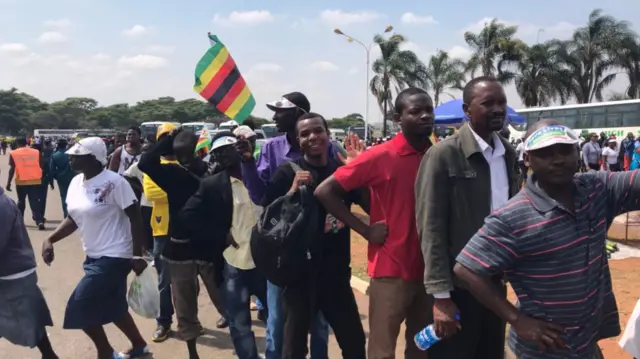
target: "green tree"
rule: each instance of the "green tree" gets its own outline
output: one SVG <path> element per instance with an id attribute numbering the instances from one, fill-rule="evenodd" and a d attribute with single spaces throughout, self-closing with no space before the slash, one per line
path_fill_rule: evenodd
<path id="1" fill-rule="evenodd" d="M 629 85 L 625 92 L 625 97 L 628 99 L 640 99 L 640 42 L 633 36 L 623 39 L 623 45 L 614 50 L 614 51 L 612 56 L 617 66 L 621 69 L 623 74 L 626 75 Z"/>
<path id="2" fill-rule="evenodd" d="M 624 45 L 626 40 L 634 36 L 627 22 L 618 20 L 614 17 L 602 14 L 602 10 L 594 10 L 590 15 L 586 26 L 579 28 L 575 31 L 571 40 L 563 42 L 560 54 L 566 68 L 569 72 L 569 76 L 566 80 L 566 89 L 574 97 L 578 103 L 589 103 L 594 100 L 603 101 L 603 90 L 614 81 L 617 73 L 612 73 L 619 65 L 615 58 L 617 51 Z"/>
<path id="3" fill-rule="evenodd" d="M 472 76 L 479 70 L 482 75 L 496 77 L 501 83 L 507 83 L 514 79 L 515 74 L 508 70 L 509 66 L 517 63 L 520 58 L 520 50 L 525 46 L 523 42 L 513 38 L 517 31 L 517 26 L 508 26 L 500 22 L 496 19 L 492 19 L 489 23 L 485 23 L 484 28 L 477 34 L 470 32 L 465 32 L 464 37 L 465 41 L 473 51 L 473 53 L 469 60 L 467 69 L 471 72 Z"/>
<path id="4" fill-rule="evenodd" d="M 25 133 L 28 129 L 30 125 L 30 111 L 28 107 L 28 102 L 26 97 L 19 93 L 17 89 L 13 88 L 6 91 L 0 89 L 0 133 L 13 134 Z"/>
<path id="5" fill-rule="evenodd" d="M 387 38 L 381 35 L 374 36 L 374 42 L 379 48 L 381 52 L 381 56 L 373 62 L 372 69 L 375 75 L 370 82 L 370 90 L 376 97 L 384 118 L 383 123 L 383 133 L 386 137 L 387 127 L 387 122 L 390 118 L 389 114 L 393 112 L 393 104 L 394 92 L 396 94 L 406 87 L 425 87 L 423 76 L 425 72 L 425 66 L 420 60 L 414 52 L 407 50 L 401 50 L 401 45 L 407 41 L 405 37 L 399 34 L 395 34 Z"/>
<path id="6" fill-rule="evenodd" d="M 345 129 L 351 126 L 364 126 L 364 119 L 362 115 L 358 113 L 353 113 L 341 118 L 333 118 L 328 121 L 331 128 L 336 128 Z"/>
<path id="7" fill-rule="evenodd" d="M 465 77 L 465 63 L 461 60 L 451 58 L 447 52 L 441 50 L 435 55 L 431 56 L 424 72 L 424 81 L 428 89 L 432 91 L 435 106 L 440 105 L 440 95 L 443 94 L 447 95 L 454 99 L 456 98 L 447 91 L 454 90 L 462 90 Z"/>
<path id="8" fill-rule="evenodd" d="M 547 106 L 558 100 L 564 105 L 567 101 L 569 96 L 564 85 L 565 79 L 569 77 L 568 71 L 563 67 L 558 55 L 558 45 L 553 42 L 539 44 L 521 49 L 521 54 L 516 66 L 517 71 L 514 73 L 514 77 L 516 89 L 523 103 L 526 107 Z"/>

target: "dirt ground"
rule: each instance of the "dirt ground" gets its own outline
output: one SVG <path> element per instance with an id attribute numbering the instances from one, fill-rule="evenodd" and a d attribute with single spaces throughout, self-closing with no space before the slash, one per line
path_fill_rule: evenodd
<path id="1" fill-rule="evenodd" d="M 613 284 L 620 315 L 621 326 L 623 331 L 640 295 L 640 258 L 629 258 L 627 259 L 611 261 L 610 265 Z M 366 274 L 367 262 L 367 242 L 358 233 L 352 232 L 351 249 L 353 274 L 364 279 L 368 279 Z M 618 344 L 619 338 L 612 338 L 599 342 L 606 359 L 634 359 L 623 351 Z M 629 239 L 628 245 L 640 244 L 640 212 L 635 212 L 630 216 Z M 625 217 L 621 216 L 611 228 L 609 236 L 619 239 L 624 239 L 625 230 L 624 225 Z M 509 294 L 510 300 L 515 301 L 515 294 L 510 289 Z M 354 212 L 362 214 L 361 208 L 353 208 Z"/>

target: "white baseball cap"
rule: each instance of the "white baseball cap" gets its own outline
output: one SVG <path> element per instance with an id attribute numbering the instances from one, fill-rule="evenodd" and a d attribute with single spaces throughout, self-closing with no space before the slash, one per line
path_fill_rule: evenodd
<path id="1" fill-rule="evenodd" d="M 245 125 L 241 125 L 233 131 L 234 135 L 235 135 L 239 137 L 241 136 L 245 138 L 249 138 L 255 136 L 256 136 L 256 134 L 249 126 Z"/>
<path id="2" fill-rule="evenodd" d="M 107 150 L 106 146 L 104 142 L 101 138 L 97 137 L 87 137 L 75 143 L 70 149 L 66 151 L 66 154 L 73 156 L 74 155 L 91 155 L 95 157 L 103 165 L 107 165 Z"/>
<path id="3" fill-rule="evenodd" d="M 229 136 L 223 136 L 214 140 L 211 147 L 211 151 L 212 151 L 221 147 L 231 145 L 237 143 L 237 139 L 233 137 Z"/>
<path id="4" fill-rule="evenodd" d="M 525 151 L 532 151 L 548 147 L 557 144 L 575 144 L 579 143 L 579 139 L 571 129 L 565 126 L 559 125 L 550 125 L 541 128 L 532 133 L 525 141 L 524 148 Z"/>

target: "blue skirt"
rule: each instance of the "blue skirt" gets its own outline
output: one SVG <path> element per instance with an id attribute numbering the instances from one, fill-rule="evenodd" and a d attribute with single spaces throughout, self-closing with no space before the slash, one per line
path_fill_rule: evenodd
<path id="1" fill-rule="evenodd" d="M 14 344 L 32 348 L 36 346 L 43 337 L 47 335 L 45 326 L 52 326 L 53 324 L 47 304 L 37 283 L 37 276 L 35 272 L 25 277 L 12 280 L 0 280 L 0 338 L 4 338 Z"/>
<path id="2" fill-rule="evenodd" d="M 87 257 L 83 265 L 85 274 L 78 284 L 68 301 L 66 309 L 63 327 L 65 329 L 87 329 L 115 322 L 123 318 L 128 312 L 128 305 L 126 297 L 127 289 L 127 277 L 131 269 L 131 259 L 104 257 L 95 259 Z"/>

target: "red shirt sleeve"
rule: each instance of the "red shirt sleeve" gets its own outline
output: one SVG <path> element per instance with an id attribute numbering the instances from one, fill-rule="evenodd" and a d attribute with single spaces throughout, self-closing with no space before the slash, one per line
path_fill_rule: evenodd
<path id="1" fill-rule="evenodd" d="M 339 167 L 333 175 L 347 193 L 358 188 L 374 186 L 384 180 L 383 171 L 386 168 L 382 162 L 386 152 L 381 150 L 381 148 L 375 148 L 365 151 L 352 161 L 346 165 Z"/>

